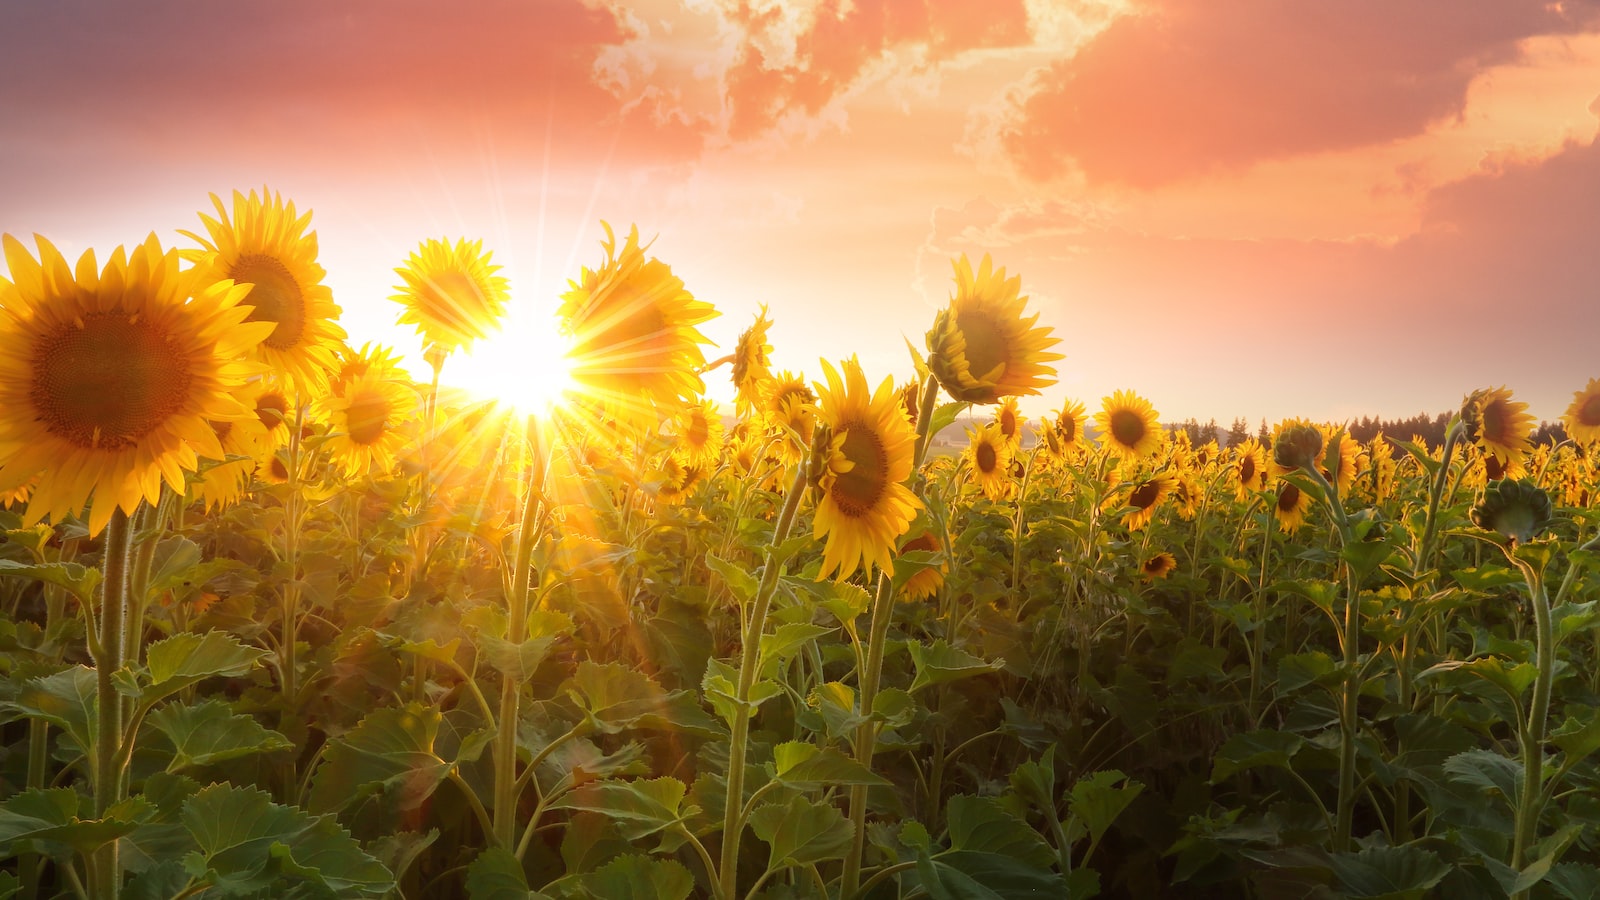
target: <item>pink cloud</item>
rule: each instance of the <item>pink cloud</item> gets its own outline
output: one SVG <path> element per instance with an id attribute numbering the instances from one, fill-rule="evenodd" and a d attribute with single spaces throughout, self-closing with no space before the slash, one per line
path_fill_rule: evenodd
<path id="1" fill-rule="evenodd" d="M 1178 0 L 1145 0 L 1131 13 L 1116 20 L 1073 57 L 1054 62 L 1014 92 L 998 136 L 1008 156 L 1027 176 L 1046 180 L 1076 167 L 1090 179 L 1146 188 L 1273 159 L 1378 144 L 1414 135 L 1462 113 L 1470 83 L 1486 67 L 1519 59 L 1519 41 L 1534 35 L 1572 33 L 1596 26 L 1596 9 L 1588 3 L 1549 4 L 1535 0 L 1466 0 L 1448 4 L 1362 0 L 1338 3 L 1237 0 L 1200 4 Z"/>

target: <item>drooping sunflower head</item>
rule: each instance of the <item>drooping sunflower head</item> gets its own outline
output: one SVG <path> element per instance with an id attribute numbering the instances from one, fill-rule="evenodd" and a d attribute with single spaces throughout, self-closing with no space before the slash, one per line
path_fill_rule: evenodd
<path id="1" fill-rule="evenodd" d="M 1162 551 L 1155 554 L 1144 560 L 1141 566 L 1141 575 L 1146 582 L 1165 578 L 1177 568 L 1176 558 L 1169 552 Z"/>
<path id="2" fill-rule="evenodd" d="M 719 458 L 723 447 L 724 427 L 715 403 L 707 400 L 689 404 L 673 419 L 673 426 L 678 438 L 679 453 L 686 465 L 694 467 L 713 467 Z"/>
<path id="3" fill-rule="evenodd" d="M 710 304 L 696 301 L 666 263 L 645 256 L 634 227 L 619 251 L 610 226 L 604 223 L 606 262 L 597 270 L 584 269 L 578 282 L 570 282 L 559 311 L 563 331 L 573 339 L 571 378 L 596 400 L 609 416 L 636 427 L 653 427 L 662 415 L 669 415 L 705 389 L 698 372 L 706 363 L 700 344 L 712 343 L 694 327 L 719 315 Z"/>
<path id="4" fill-rule="evenodd" d="M 1175 492 L 1178 480 L 1170 474 L 1158 473 L 1133 485 L 1126 498 L 1124 505 L 1131 508 L 1125 515 L 1124 522 L 1130 531 L 1137 531 L 1149 524 L 1159 506 Z"/>
<path id="5" fill-rule="evenodd" d="M 94 495 L 88 525 L 97 534 L 118 508 L 131 514 L 141 500 L 157 503 L 163 481 L 179 492 L 185 489 L 185 472 L 197 469 L 199 455 L 221 460 L 223 453 L 210 421 L 233 421 L 250 415 L 233 395 L 252 369 L 244 359 L 273 331 L 270 323 L 245 322 L 251 310 L 239 302 L 247 290 L 230 282 L 198 284 L 192 270 L 181 271 L 178 251 L 163 251 L 154 235 L 128 253 L 118 247 L 102 270 L 88 251 L 73 269 L 50 242 L 38 237 L 38 258 L 8 234 L 1 239 L 11 279 L 0 278 L 0 491 L 12 490 L 39 476 L 26 516 L 26 524 L 79 512 Z"/>
<path id="6" fill-rule="evenodd" d="M 420 406 L 417 392 L 408 384 L 386 377 L 381 371 L 369 370 L 348 384 L 342 394 L 322 396 L 313 407 L 313 415 L 329 425 L 329 436 L 324 446 L 331 460 L 350 478 L 361 478 L 369 473 L 380 475 L 392 469 L 398 456 L 410 439 L 406 425 L 417 418 Z"/>
<path id="7" fill-rule="evenodd" d="M 896 540 L 907 531 L 921 503 L 904 483 L 912 473 L 915 433 L 900 409 L 892 378 L 886 379 L 872 392 L 857 360 L 844 361 L 841 372 L 823 361 L 826 383 L 816 383 L 820 424 L 817 446 L 817 480 L 821 493 L 814 519 L 814 535 L 826 540 L 819 579 L 835 572 L 840 579 L 849 577 L 858 567 L 891 569 Z"/>
<path id="8" fill-rule="evenodd" d="M 1158 415 L 1149 402 L 1131 391 L 1119 390 L 1102 401 L 1102 410 L 1094 417 L 1103 447 L 1121 458 L 1145 458 L 1154 455 L 1161 446 L 1161 433 L 1158 422 Z"/>
<path id="9" fill-rule="evenodd" d="M 957 285 L 951 303 L 937 315 L 932 329 L 926 334 L 929 367 L 945 391 L 958 401 L 991 404 L 1006 396 L 1035 394 L 1055 381 L 1055 368 L 1046 364 L 1062 357 L 1048 349 L 1060 341 L 1051 335 L 1052 327 L 1036 326 L 1038 315 L 1023 316 L 1027 298 L 1020 296 L 1020 276 L 1007 279 L 1005 269 L 992 270 L 992 261 L 986 254 L 976 275 L 965 255 L 953 262 Z"/>
<path id="10" fill-rule="evenodd" d="M 1513 401 L 1511 390 L 1501 387 L 1475 391 L 1464 399 L 1461 411 L 1462 424 L 1467 439 L 1485 452 L 1496 455 L 1503 464 L 1509 464 L 1530 450 L 1534 417 L 1527 411 L 1527 403 Z"/>
<path id="11" fill-rule="evenodd" d="M 1310 496 L 1289 481 L 1283 481 L 1279 483 L 1274 511 L 1281 532 L 1292 533 L 1298 530 L 1305 522 L 1306 515 L 1310 508 Z"/>
<path id="12" fill-rule="evenodd" d="M 935 597 L 943 584 L 949 564 L 941 562 L 938 566 L 930 566 L 919 570 L 906 581 L 902 589 L 901 599 L 905 601 L 921 601 Z M 938 553 L 944 550 L 942 543 L 932 530 L 925 529 L 905 541 L 900 548 L 900 554 L 916 551 L 921 551 Z"/>
<path id="13" fill-rule="evenodd" d="M 1341 428 L 1323 427 L 1318 429 L 1321 433 L 1324 447 L 1319 464 L 1319 471 L 1328 482 L 1336 486 L 1340 495 L 1347 495 L 1360 471 L 1359 458 L 1361 449 L 1359 443 Z"/>
<path id="14" fill-rule="evenodd" d="M 1022 439 L 1023 419 L 1015 397 L 1005 397 L 995 411 L 994 422 L 998 427 L 1003 437 L 1015 448 L 1020 447 Z"/>
<path id="15" fill-rule="evenodd" d="M 1474 524 L 1483 529 L 1497 532 L 1515 544 L 1525 543 L 1550 526 L 1554 518 L 1554 511 L 1549 495 L 1530 480 L 1502 480 L 1489 483 L 1482 498 L 1469 512 Z"/>
<path id="16" fill-rule="evenodd" d="M 1265 454 L 1259 443 L 1253 439 L 1247 439 L 1234 447 L 1237 495 L 1240 500 L 1244 500 L 1252 493 L 1264 489 L 1266 485 L 1266 475 Z"/>
<path id="17" fill-rule="evenodd" d="M 768 316 L 767 306 L 762 304 L 755 322 L 751 327 L 740 334 L 734 353 L 731 374 L 736 393 L 737 410 L 741 415 L 759 404 L 766 384 L 771 378 L 770 358 L 773 348 L 767 340 L 767 333 L 773 323 Z"/>
<path id="18" fill-rule="evenodd" d="M 483 251 L 481 241 L 441 239 L 424 240 L 396 272 L 403 281 L 390 298 L 404 307 L 397 323 L 415 325 L 427 348 L 443 357 L 486 337 L 496 329 L 504 315 L 508 298 L 508 280 L 497 274 L 501 267 L 492 263 L 492 253 Z"/>
<path id="19" fill-rule="evenodd" d="M 1584 389 L 1574 392 L 1572 402 L 1562 417 L 1563 423 L 1570 438 L 1581 445 L 1591 444 L 1600 439 L 1600 378 L 1589 380 Z"/>
<path id="20" fill-rule="evenodd" d="M 182 251 L 183 259 L 195 264 L 197 281 L 203 286 L 227 280 L 251 286 L 242 303 L 249 309 L 249 321 L 271 322 L 274 326 L 270 335 L 258 345 L 258 358 L 287 381 L 292 389 L 308 393 L 319 393 L 336 362 L 335 353 L 346 332 L 336 323 L 341 309 L 333 303 L 331 290 L 321 282 L 326 273 L 317 261 L 318 243 L 315 232 L 307 232 L 312 213 L 298 214 L 294 204 L 263 188 L 262 194 L 233 192 L 232 215 L 219 197 L 210 195 L 218 217 L 199 214 L 208 236 L 182 231 L 202 247 Z"/>
<path id="21" fill-rule="evenodd" d="M 973 481 L 991 501 L 999 502 L 1009 496 L 1012 488 L 1011 477 L 1011 466 L 1014 454 L 1014 447 L 1004 434 L 998 421 L 969 430 L 969 445 L 963 455 L 971 470 Z"/>

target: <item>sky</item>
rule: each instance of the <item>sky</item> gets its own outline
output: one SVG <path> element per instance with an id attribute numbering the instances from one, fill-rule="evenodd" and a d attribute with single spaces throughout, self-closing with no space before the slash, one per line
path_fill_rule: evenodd
<path id="1" fill-rule="evenodd" d="M 818 359 L 859 356 L 871 380 L 911 375 L 907 339 L 917 345 L 953 290 L 952 259 L 993 255 L 1060 339 L 1059 383 L 1023 404 L 1031 414 L 1134 389 L 1167 419 L 1399 416 L 1450 409 L 1471 389 L 1507 385 L 1540 417 L 1553 420 L 1600 367 L 1600 3 L 1503 0 L 819 0 L 539 0 L 449 4 L 414 0 L 154 0 L 140 4 L 0 1 L 0 232 L 45 235 L 71 256 L 157 236 L 184 247 L 210 194 L 267 187 L 312 210 L 323 263 L 351 341 L 389 343 L 424 368 L 412 329 L 395 325 L 394 270 L 425 238 L 481 238 L 510 280 L 519 325 L 547 334 L 566 283 L 603 261 L 601 221 L 638 229 L 693 293 L 723 313 L 701 329 L 726 352 L 766 303 L 776 366 L 819 376 Z M 725 367 L 707 376 L 713 397 L 731 399 Z M 471 360 L 451 360 L 443 379 L 475 377 Z"/>

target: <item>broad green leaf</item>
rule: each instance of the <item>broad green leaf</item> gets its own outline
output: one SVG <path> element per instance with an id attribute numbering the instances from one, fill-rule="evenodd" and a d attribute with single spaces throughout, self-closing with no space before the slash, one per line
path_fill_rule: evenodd
<path id="1" fill-rule="evenodd" d="M 909 643 L 908 648 L 916 669 L 916 675 L 909 689 L 912 694 L 923 688 L 998 671 L 1004 666 L 1004 660 L 987 661 L 951 646 L 943 640 L 939 640 L 930 645 L 924 645 L 918 642 Z"/>
<path id="2" fill-rule="evenodd" d="M 1080 779 L 1070 790 L 1070 813 L 1090 831 L 1091 845 L 1097 845 L 1104 834 L 1124 810 L 1144 790 L 1144 785 L 1115 770 L 1094 772 Z"/>
<path id="3" fill-rule="evenodd" d="M 738 673 L 730 666 L 714 658 L 707 660 L 706 672 L 702 682 L 702 690 L 706 699 L 723 719 L 731 724 L 740 702 L 737 698 L 737 685 Z M 783 687 L 773 680 L 759 679 L 753 683 L 748 700 L 743 704 L 752 717 L 761 704 L 783 693 Z"/>
<path id="4" fill-rule="evenodd" d="M 466 885 L 469 900 L 548 900 L 546 895 L 531 891 L 521 864 L 513 854 L 502 848 L 494 847 L 480 853 L 467 870 Z"/>
<path id="5" fill-rule="evenodd" d="M 1310 684 L 1317 684 L 1327 687 L 1338 683 L 1338 664 L 1326 653 L 1318 651 L 1309 653 L 1287 655 L 1279 659 L 1278 674 L 1278 689 L 1282 692 L 1291 692 Z"/>
<path id="6" fill-rule="evenodd" d="M 671 827 L 682 819 L 689 810 L 680 808 L 687 789 L 684 783 L 671 776 L 646 780 L 597 782 L 581 785 L 552 804 L 550 808 L 592 811 L 615 820 L 620 833 L 629 840 L 636 840 Z"/>
<path id="7" fill-rule="evenodd" d="M 956 401 L 937 405 L 930 420 L 928 434 L 930 442 L 942 431 L 955 423 L 962 411 L 970 406 L 965 402 Z"/>
<path id="8" fill-rule="evenodd" d="M 586 660 L 579 664 L 570 684 L 569 695 L 589 716 L 596 730 L 608 733 L 615 733 L 631 728 L 686 732 L 703 737 L 715 737 L 725 733 L 714 719 L 702 709 L 694 692 L 685 690 L 667 691 L 644 672 L 616 663 L 599 664 Z"/>
<path id="9" fill-rule="evenodd" d="M 851 845 L 854 832 L 853 824 L 832 804 L 814 802 L 797 795 L 786 804 L 768 803 L 757 808 L 750 814 L 750 827 L 770 848 L 768 870 L 843 858 Z"/>
<path id="10" fill-rule="evenodd" d="M 1358 577 L 1363 577 L 1370 573 L 1386 560 L 1393 551 L 1393 546 L 1383 540 L 1355 541 L 1345 546 L 1340 553 L 1341 557 Z"/>
<path id="11" fill-rule="evenodd" d="M 1367 849 L 1356 853 L 1335 854 L 1330 859 L 1330 864 L 1344 894 L 1354 900 L 1414 900 L 1422 897 L 1450 872 L 1450 867 L 1430 851 L 1412 846 L 1398 846 Z"/>
<path id="12" fill-rule="evenodd" d="M 193 766 L 203 766 L 247 755 L 292 749 L 294 745 L 283 735 L 265 728 L 249 716 L 234 714 L 227 704 L 216 700 L 208 700 L 196 705 L 168 704 L 149 716 L 149 723 L 168 738 L 176 751 L 166 770 L 173 773 Z"/>
<path id="13" fill-rule="evenodd" d="M 534 638 L 518 643 L 495 637 L 486 633 L 479 633 L 476 638 L 478 649 L 490 666 L 518 684 L 525 683 L 532 678 L 558 639 L 553 636 Z"/>
<path id="14" fill-rule="evenodd" d="M 1600 868 L 1585 863 L 1561 863 L 1552 867 L 1544 882 L 1551 886 L 1558 895 L 1569 900 L 1591 900 L 1600 895 Z"/>
<path id="15" fill-rule="evenodd" d="M 725 560 L 712 553 L 706 553 L 705 560 L 708 567 L 715 572 L 728 587 L 741 606 L 751 604 L 756 596 L 759 586 L 756 578 L 743 567 Z"/>
<path id="16" fill-rule="evenodd" d="M 1034 868 L 1048 870 L 1057 856 L 1050 846 L 1036 830 L 1004 808 L 996 798 L 965 795 L 954 795 L 947 802 L 946 813 L 952 850 L 997 854 L 1018 860 Z"/>
<path id="17" fill-rule="evenodd" d="M 210 677 L 217 676 L 235 677 L 244 675 L 260 660 L 269 655 L 266 651 L 245 646 L 231 635 L 211 630 L 203 635 L 185 632 L 151 644 L 146 650 L 146 660 L 151 682 L 144 688 L 142 699 L 147 705 Z"/>
<path id="18" fill-rule="evenodd" d="M 1569 716 L 1562 725 L 1549 734 L 1550 741 L 1566 754 L 1565 763 L 1569 765 L 1591 754 L 1600 749 L 1600 709 L 1589 708 L 1583 712 L 1583 720 Z"/>
<path id="19" fill-rule="evenodd" d="M 832 633 L 835 629 L 804 623 L 792 623 L 779 626 L 774 632 L 761 635 L 759 642 L 760 661 L 759 666 L 761 673 L 771 678 L 791 658 L 808 644 L 824 636 Z"/>
<path id="20" fill-rule="evenodd" d="M 180 816 L 199 848 L 184 859 L 186 871 L 197 880 L 210 885 L 208 893 L 217 896 L 243 896 L 267 891 L 282 892 L 286 881 L 303 881 L 318 889 L 348 896 L 380 896 L 395 887 L 391 872 L 370 856 L 329 816 L 310 817 L 301 809 L 274 804 L 264 791 L 216 783 L 189 798 Z"/>
<path id="21" fill-rule="evenodd" d="M 397 880 L 401 880 L 414 862 L 440 837 L 438 828 L 431 828 L 427 832 L 403 831 L 384 835 L 371 842 L 368 851 L 391 872 Z"/>
<path id="22" fill-rule="evenodd" d="M 612 900 L 616 898 L 651 898 L 655 900 L 686 900 L 694 890 L 695 884 L 694 878 L 687 868 L 675 860 L 654 859 L 636 853 L 620 857 L 590 874 L 581 877 L 580 883 L 584 889 L 597 900 Z"/>
<path id="23" fill-rule="evenodd" d="M 897 728 L 908 724 L 914 719 L 919 707 L 914 699 L 908 692 L 897 688 L 887 688 L 879 691 L 874 697 L 872 707 L 872 718 L 889 728 Z"/>
<path id="24" fill-rule="evenodd" d="M 777 777 L 787 783 L 807 786 L 856 785 L 890 786 L 889 781 L 875 774 L 856 761 L 831 748 L 819 750 L 813 745 L 800 742 L 787 742 L 774 748 L 774 755 Z"/>
<path id="25" fill-rule="evenodd" d="M 831 738 L 843 738 L 853 735 L 855 728 L 866 720 L 858 714 L 854 689 L 841 682 L 826 682 L 813 689 L 807 700 L 807 705 L 820 714 L 823 720 L 825 733 Z"/>
<path id="26" fill-rule="evenodd" d="M 14 700 L 3 706 L 25 716 L 42 719 L 62 729 L 84 752 L 91 752 L 95 746 L 97 731 L 97 678 L 95 670 L 84 666 L 75 666 L 57 673 L 29 680 L 22 687 Z"/>
<path id="27" fill-rule="evenodd" d="M 1020 764 L 1013 771 L 1009 779 L 1012 789 L 1027 803 L 1051 819 L 1056 819 L 1055 804 L 1056 795 L 1055 788 L 1056 778 L 1054 764 L 1056 748 L 1052 743 L 1037 761 L 1027 761 Z"/>
<path id="28" fill-rule="evenodd" d="M 917 871 L 923 887 L 934 900 L 1037 900 L 1041 898 L 1074 898 L 1078 895 L 1069 894 L 1067 885 L 1056 873 L 1032 867 L 1010 856 L 972 851 L 950 851 L 931 858 L 919 852 Z"/>
<path id="29" fill-rule="evenodd" d="M 95 591 L 103 577 L 99 569 L 87 567 L 77 563 L 55 563 L 25 564 L 10 560 L 0 560 L 0 576 L 12 576 L 26 578 L 54 585 L 65 589 L 84 603 L 92 603 Z"/>
<path id="30" fill-rule="evenodd" d="M 345 736 L 332 740 L 313 779 L 309 808 L 316 813 L 337 812 L 374 790 L 380 790 L 402 810 L 418 809 L 449 774 L 452 764 L 440 758 L 433 749 L 442 716 L 436 708 L 412 702 L 402 708 L 386 707 L 373 711 Z"/>
<path id="31" fill-rule="evenodd" d="M 1436 664 L 1418 674 L 1416 681 L 1421 685 L 1432 679 L 1448 676 L 1458 679 L 1462 674 L 1481 679 L 1497 687 L 1513 700 L 1520 703 L 1521 698 L 1537 677 L 1537 667 L 1529 663 L 1514 664 L 1508 667 L 1505 660 L 1494 656 L 1488 656 L 1468 661 L 1452 660 Z"/>
<path id="32" fill-rule="evenodd" d="M 1600 602 L 1590 601 L 1582 604 L 1566 603 L 1551 611 L 1555 639 L 1559 642 L 1574 634 L 1592 629 L 1600 619 Z"/>
<path id="33" fill-rule="evenodd" d="M 1466 751 L 1453 755 L 1443 763 L 1443 770 L 1455 780 L 1486 792 L 1498 793 L 1513 809 L 1520 793 L 1522 773 L 1518 763 L 1492 751 L 1478 749 Z"/>
<path id="34" fill-rule="evenodd" d="M 1439 460 L 1432 459 L 1426 448 L 1407 440 L 1391 439 L 1394 444 L 1411 456 L 1421 465 L 1429 477 L 1433 476 L 1443 464 Z"/>
<path id="35" fill-rule="evenodd" d="M 110 808 L 103 819 L 79 819 L 80 807 L 89 807 L 91 802 L 70 788 L 30 789 L 0 803 L 0 846 L 7 848 L 7 855 L 36 850 L 60 858 L 70 855 L 71 850 L 87 855 L 95 849 L 130 833 L 153 814 L 153 807 L 141 798 L 134 798 Z"/>
<path id="36" fill-rule="evenodd" d="M 1225 744 L 1214 759 L 1211 780 L 1213 784 L 1219 783 L 1236 772 L 1257 767 L 1291 768 L 1290 761 L 1304 746 L 1304 739 L 1292 733 L 1268 730 L 1260 730 L 1233 735 Z"/>

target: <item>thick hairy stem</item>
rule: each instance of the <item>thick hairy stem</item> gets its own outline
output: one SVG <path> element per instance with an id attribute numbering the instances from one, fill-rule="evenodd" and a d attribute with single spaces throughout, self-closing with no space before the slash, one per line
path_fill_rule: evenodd
<path id="1" fill-rule="evenodd" d="M 516 765 L 516 735 L 520 714 L 521 679 L 504 673 L 494 755 L 494 831 L 497 844 L 508 850 L 514 849 L 516 837 L 517 778 Z M 532 553 L 538 538 L 536 525 L 539 505 L 543 491 L 544 459 L 542 444 L 536 443 L 531 463 L 532 471 L 522 512 L 510 594 L 507 598 L 508 610 L 508 640 L 519 643 L 527 639 L 528 595 L 530 590 Z M 539 442 L 538 425 L 530 416 L 528 431 L 530 440 Z"/>
<path id="2" fill-rule="evenodd" d="M 96 816 L 102 818 L 110 807 L 122 799 L 122 778 L 118 765 L 119 749 L 123 737 L 121 698 L 114 685 L 113 676 L 123 665 L 124 632 L 126 625 L 123 615 L 126 601 L 130 550 L 128 515 L 119 507 L 112 514 L 105 536 L 99 643 L 99 655 L 94 659 L 97 678 L 97 730 L 94 754 L 94 790 Z M 90 886 L 95 897 L 116 900 L 120 892 L 120 870 L 117 841 L 112 841 L 95 851 L 91 861 Z"/>
<path id="3" fill-rule="evenodd" d="M 1549 603 L 1540 574 L 1525 563 L 1513 559 L 1525 577 L 1534 613 L 1536 634 L 1537 673 L 1527 719 L 1520 727 L 1523 770 L 1523 783 L 1516 816 L 1513 849 L 1510 863 L 1513 869 L 1520 870 L 1524 863 L 1526 855 L 1536 842 L 1538 824 L 1543 806 L 1543 758 L 1553 677 L 1555 644 Z M 1517 893 L 1516 898 L 1526 898 L 1528 891 Z"/>

